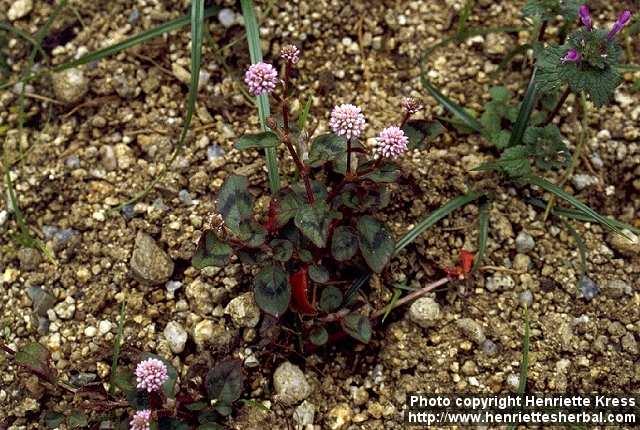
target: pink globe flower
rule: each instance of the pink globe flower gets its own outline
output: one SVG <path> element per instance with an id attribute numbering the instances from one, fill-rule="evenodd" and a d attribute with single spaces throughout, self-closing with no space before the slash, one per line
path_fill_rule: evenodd
<path id="1" fill-rule="evenodd" d="M 150 430 L 150 426 L 151 412 L 150 410 L 140 410 L 135 413 L 130 423 L 130 430 Z"/>
<path id="2" fill-rule="evenodd" d="M 366 120 L 359 107 L 351 104 L 344 104 L 335 107 L 332 111 L 329 124 L 334 133 L 347 139 L 358 138 L 362 133 L 366 125 Z"/>
<path id="3" fill-rule="evenodd" d="M 168 378 L 168 373 L 166 365 L 160 360 L 153 358 L 148 358 L 137 365 L 135 372 L 138 389 L 144 389 L 148 392 L 158 391 Z"/>
<path id="4" fill-rule="evenodd" d="M 416 113 L 424 107 L 416 100 L 413 98 L 407 97 L 402 100 L 401 105 L 404 112 L 409 115 L 412 115 Z"/>
<path id="5" fill-rule="evenodd" d="M 250 66 L 245 74 L 245 83 L 249 86 L 249 91 L 252 95 L 257 96 L 267 93 L 267 94 L 273 92 L 278 82 L 278 74 L 275 68 L 269 64 L 261 62 Z"/>
<path id="6" fill-rule="evenodd" d="M 281 50 L 280 54 L 282 58 L 289 62 L 289 63 L 294 64 L 298 63 L 299 59 L 300 51 L 295 45 L 285 45 Z"/>
<path id="7" fill-rule="evenodd" d="M 376 140 L 377 140 L 378 145 L 375 151 L 383 157 L 396 158 L 404 153 L 408 148 L 408 139 L 403 130 L 396 126 L 390 126 L 381 131 Z"/>

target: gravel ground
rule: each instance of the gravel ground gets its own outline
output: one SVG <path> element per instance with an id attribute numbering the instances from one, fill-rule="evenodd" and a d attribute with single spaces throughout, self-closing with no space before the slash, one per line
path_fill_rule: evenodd
<path id="1" fill-rule="evenodd" d="M 113 216 L 108 210 L 137 193 L 160 171 L 179 135 L 189 79 L 189 32 L 179 31 L 79 70 L 38 80 L 27 87 L 25 138 L 18 140 L 15 88 L 0 93 L 0 130 L 12 154 L 26 155 L 11 171 L 26 219 L 54 252 L 57 265 L 9 239 L 18 226 L 7 218 L 8 204 L 0 201 L 0 339 L 12 348 L 37 340 L 51 349 L 53 362 L 62 375 L 107 382 L 119 308 L 127 300 L 123 357 L 150 350 L 170 359 L 184 379 L 190 366 L 227 355 L 243 358 L 250 383 L 244 397 L 267 403 L 270 412 L 246 404 L 227 423 L 233 428 L 402 429 L 402 409 L 407 391 L 504 393 L 517 390 L 523 328 L 523 302 L 530 302 L 531 342 L 529 392 L 633 392 L 640 383 L 639 339 L 640 335 L 640 244 L 608 234 L 598 225 L 573 223 L 587 244 L 589 277 L 600 287 L 597 296 L 587 301 L 576 287 L 580 273 L 578 249 L 563 224 L 542 223 L 542 214 L 515 196 L 532 193 L 515 185 L 497 185 L 495 176 L 468 171 L 493 155 L 488 143 L 475 136 L 448 134 L 403 160 L 405 172 L 390 207 L 379 216 L 399 235 L 429 212 L 473 186 L 482 186 L 494 192 L 486 269 L 471 282 L 436 292 L 426 307 L 395 311 L 368 346 L 346 343 L 308 357 L 260 349 L 257 326 L 260 314 L 249 294 L 251 274 L 240 264 L 198 272 L 188 264 L 199 236 L 214 214 L 213 196 L 230 172 L 248 175 L 260 205 L 265 208 L 267 188 L 264 162 L 258 153 L 236 151 L 231 145 L 240 134 L 258 129 L 256 110 L 242 94 L 241 74 L 249 62 L 240 17 L 234 13 L 210 21 L 198 106 L 187 145 L 167 176 L 146 199 Z M 323 0 L 261 4 L 264 57 L 274 58 L 283 43 L 298 43 L 303 53 L 296 85 L 303 96 L 314 95 L 312 115 L 319 130 L 326 129 L 329 109 L 340 101 L 361 105 L 369 121 L 367 138 L 396 118 L 400 99 L 408 95 L 422 99 L 426 119 L 444 113 L 434 100 L 424 94 L 419 79 L 420 54 L 450 32 L 460 0 L 344 2 Z M 640 226 L 640 95 L 631 88 L 639 73 L 627 74 L 612 106 L 590 111 L 588 149 L 590 167 L 583 163 L 567 188 L 601 212 Z M 54 23 L 45 45 L 53 65 L 102 47 L 183 14 L 185 2 L 132 1 L 86 2 L 74 0 Z M 509 72 L 493 74 L 506 51 L 530 37 L 525 30 L 515 35 L 490 35 L 438 50 L 427 61 L 430 79 L 450 97 L 479 112 L 491 85 L 500 82 L 522 95 L 527 77 L 517 56 Z M 478 206 L 469 205 L 424 234 L 395 259 L 384 278 L 373 278 L 368 293 L 373 307 L 380 308 L 391 298 L 394 281 L 420 287 L 437 278 L 440 268 L 452 265 L 460 249 L 476 248 Z M 70 396 L 51 396 L 0 355 L 0 423 L 12 423 L 14 429 L 41 428 L 37 421 L 45 410 L 68 411 Z M 49 2 L 0 0 L 0 17 L 33 34 L 53 11 Z M 469 25 L 520 25 L 518 10 L 523 2 L 478 1 Z M 13 80 L 26 64 L 30 46 L 12 38 L 7 48 Z M 575 142 L 576 115 L 571 98 L 562 112 L 561 128 L 570 141 Z M 616 12 L 602 4 L 596 21 L 608 24 Z"/>

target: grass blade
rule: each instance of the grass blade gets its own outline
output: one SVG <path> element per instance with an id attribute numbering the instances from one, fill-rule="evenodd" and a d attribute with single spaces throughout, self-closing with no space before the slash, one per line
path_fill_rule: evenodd
<path id="1" fill-rule="evenodd" d="M 439 91 L 429 82 L 423 73 L 421 76 L 421 81 L 423 86 L 430 94 L 440 104 L 457 118 L 466 126 L 480 134 L 482 131 L 482 126 L 478 120 L 477 120 L 464 110 L 461 106 L 454 102 Z"/>
<path id="2" fill-rule="evenodd" d="M 360 277 L 355 280 L 346 292 L 343 300 L 343 304 L 347 305 L 354 296 L 365 284 L 371 277 L 371 273 L 366 273 Z"/>
<path id="3" fill-rule="evenodd" d="M 262 61 L 262 53 L 259 32 L 259 28 L 254 9 L 252 0 L 242 0 L 240 1 L 245 24 L 248 44 L 252 65 Z M 278 162 L 276 148 L 265 148 L 266 163 L 268 171 L 270 187 L 273 196 L 276 194 L 280 187 L 280 181 L 278 169 Z M 263 131 L 267 131 L 266 121 L 270 113 L 270 107 L 267 95 L 264 94 L 257 97 L 258 110 L 261 126 Z"/>
<path id="4" fill-rule="evenodd" d="M 313 100 L 313 96 L 309 96 L 304 106 L 302 111 L 300 113 L 298 120 L 298 126 L 299 130 L 303 130 L 307 122 L 309 115 L 310 108 L 312 104 Z"/>
<path id="5" fill-rule="evenodd" d="M 522 354 L 517 392 L 521 397 L 525 393 L 528 375 L 529 358 L 530 340 L 530 325 L 528 308 L 525 306 L 524 315 L 524 331 L 522 344 Z M 516 428 L 516 424 L 512 424 L 508 427 L 511 430 Z"/>
<path id="6" fill-rule="evenodd" d="M 10 25 L 10 24 L 4 22 L 0 22 L 0 30 L 3 30 L 12 33 L 28 42 L 33 45 L 34 49 L 41 53 L 42 57 L 47 57 L 46 52 L 42 48 L 40 43 L 29 34 L 20 29 Z"/>
<path id="7" fill-rule="evenodd" d="M 475 257 L 474 262 L 472 269 L 472 272 L 476 272 L 480 266 L 481 263 L 484 258 L 486 251 L 488 235 L 489 225 L 489 201 L 481 202 L 479 214 L 479 222 L 478 220 L 479 229 L 478 250 Z"/>
<path id="8" fill-rule="evenodd" d="M 516 121 L 511 134 L 509 142 L 509 147 L 516 146 L 521 143 L 525 132 L 529 124 L 531 115 L 536 102 L 536 87 L 535 78 L 537 70 L 538 69 L 534 68 Z"/>
<path id="9" fill-rule="evenodd" d="M 471 193 L 454 198 L 430 214 L 423 220 L 405 234 L 397 243 L 395 249 L 396 254 L 423 233 L 423 232 L 454 211 L 479 198 L 485 194 L 478 192 L 469 192 Z"/>
<path id="10" fill-rule="evenodd" d="M 529 175 L 524 179 L 528 182 L 541 188 L 566 201 L 580 211 L 589 216 L 595 221 L 605 226 L 612 231 L 621 234 L 621 229 L 618 227 L 608 219 L 604 217 L 588 206 L 556 185 L 540 177 L 533 175 Z"/>
<path id="11" fill-rule="evenodd" d="M 463 38 L 466 31 L 466 25 L 475 4 L 475 0 L 467 0 L 462 11 L 459 16 L 458 29 L 457 27 L 456 37 L 459 39 Z"/>
<path id="12" fill-rule="evenodd" d="M 384 314 L 382 318 L 382 322 L 383 324 L 385 320 L 393 308 L 394 308 L 395 304 L 400 297 L 402 293 L 402 290 L 398 288 L 397 287 L 394 291 L 393 295 L 389 303 L 385 308 L 385 310 Z"/>

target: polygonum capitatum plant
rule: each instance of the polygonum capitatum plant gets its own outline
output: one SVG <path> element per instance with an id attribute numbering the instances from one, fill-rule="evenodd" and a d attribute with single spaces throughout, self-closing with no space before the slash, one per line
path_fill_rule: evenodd
<path id="1" fill-rule="evenodd" d="M 290 83 L 293 69 L 301 56 L 297 47 L 287 46 L 281 52 L 282 72 L 280 78 L 274 74 L 275 67 L 265 63 L 254 64 L 246 71 L 245 80 L 252 95 L 267 94 L 280 105 L 279 115 L 267 119 L 269 131 L 241 136 L 234 147 L 243 150 L 253 148 L 282 147 L 290 157 L 296 170 L 295 178 L 271 198 L 266 214 L 256 214 L 248 178 L 232 174 L 227 177 L 217 196 L 217 210 L 223 222 L 203 233 L 192 261 L 196 268 L 227 265 L 233 253 L 243 262 L 259 266 L 254 281 L 255 301 L 263 311 L 275 317 L 280 317 L 290 310 L 301 316 L 304 322 L 304 333 L 314 344 L 324 344 L 329 336 L 321 321 L 339 323 L 344 331 L 359 341 L 367 342 L 371 335 L 369 319 L 358 313 L 349 311 L 349 303 L 345 303 L 343 287 L 365 271 L 383 272 L 395 250 L 394 240 L 389 230 L 375 215 L 389 203 L 389 185 L 395 183 L 401 174 L 397 161 L 409 150 L 423 144 L 428 137 L 438 133 L 438 126 L 425 120 L 410 120 L 422 107 L 416 100 L 406 98 L 398 108 L 398 122 L 378 131 L 374 148 L 365 144 L 364 133 L 369 125 L 362 107 L 349 103 L 338 104 L 328 114 L 327 133 L 312 136 L 300 127 L 305 121 L 292 121 Z"/>

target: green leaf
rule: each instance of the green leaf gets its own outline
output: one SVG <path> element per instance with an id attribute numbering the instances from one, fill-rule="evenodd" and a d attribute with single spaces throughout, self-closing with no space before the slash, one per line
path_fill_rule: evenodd
<path id="1" fill-rule="evenodd" d="M 313 100 L 313 96 L 310 95 L 304 105 L 304 107 L 302 111 L 300 111 L 298 118 L 297 125 L 299 130 L 303 130 L 305 128 L 309 115 L 310 108 L 312 104 Z"/>
<path id="2" fill-rule="evenodd" d="M 282 227 L 293 218 L 299 210 L 305 203 L 305 197 L 300 195 L 290 188 L 282 189 L 278 192 L 276 207 L 276 219 L 278 227 Z"/>
<path id="3" fill-rule="evenodd" d="M 272 249 L 274 259 L 279 260 L 277 261 L 285 262 L 291 259 L 293 252 L 293 244 L 289 240 L 283 239 L 275 239 L 270 242 L 270 246 Z"/>
<path id="4" fill-rule="evenodd" d="M 495 86 L 490 88 L 489 92 L 492 99 L 497 102 L 505 104 L 508 103 L 511 98 L 511 93 L 506 86 Z"/>
<path id="5" fill-rule="evenodd" d="M 344 318 L 341 322 L 341 324 L 346 333 L 355 339 L 365 344 L 369 342 L 371 338 L 372 332 L 370 321 L 366 316 L 356 313 L 351 313 Z"/>
<path id="6" fill-rule="evenodd" d="M 333 257 L 338 261 L 347 261 L 354 257 L 357 252 L 358 246 L 358 238 L 354 229 L 347 226 L 339 226 L 334 231 L 331 244 L 331 252 Z"/>
<path id="7" fill-rule="evenodd" d="M 260 29 L 255 14 L 252 0 L 240 0 L 241 7 L 243 16 L 251 63 L 256 64 L 262 62 L 262 54 L 260 36 Z M 273 196 L 280 190 L 280 179 L 278 171 L 278 158 L 275 148 L 265 148 L 265 154 L 271 192 Z M 260 122 L 263 131 L 267 131 L 266 121 L 270 114 L 269 97 L 265 94 L 256 97 Z"/>
<path id="8" fill-rule="evenodd" d="M 88 420 L 86 416 L 86 415 L 79 411 L 73 411 L 71 415 L 67 418 L 67 422 L 70 428 L 80 428 L 88 425 Z"/>
<path id="9" fill-rule="evenodd" d="M 434 139 L 446 130 L 440 121 L 412 120 L 406 123 L 402 128 L 402 129 L 409 140 L 408 148 L 411 149 L 422 148 L 426 142 Z"/>
<path id="10" fill-rule="evenodd" d="M 224 267 L 229 261 L 229 259 L 233 251 L 230 246 L 218 240 L 215 234 L 212 230 L 206 230 L 200 239 L 196 251 L 191 261 L 193 266 L 198 269 L 202 269 L 206 267 L 213 266 Z"/>
<path id="11" fill-rule="evenodd" d="M 330 209 L 326 202 L 319 200 L 311 205 L 305 205 L 296 215 L 294 219 L 295 224 L 306 238 L 319 248 L 324 248 L 327 242 L 330 223 L 338 215 Z"/>
<path id="12" fill-rule="evenodd" d="M 270 131 L 254 134 L 246 134 L 240 137 L 237 143 L 234 145 L 236 149 L 241 150 L 251 149 L 256 148 L 260 149 L 271 148 L 275 148 L 279 144 L 279 140 L 277 135 Z"/>
<path id="13" fill-rule="evenodd" d="M 145 390 L 136 390 L 125 393 L 126 399 L 132 409 L 137 410 L 148 409 L 150 401 L 149 400 L 149 393 Z"/>
<path id="14" fill-rule="evenodd" d="M 382 224 L 374 218 L 369 216 L 363 216 L 358 221 L 357 228 L 359 235 L 359 246 L 365 260 L 371 269 L 379 274 L 389 261 L 394 251 L 394 242 L 390 234 Z"/>
<path id="15" fill-rule="evenodd" d="M 523 141 L 528 147 L 529 153 L 533 155 L 537 166 L 543 170 L 558 169 L 564 167 L 568 167 L 571 159 L 571 155 L 557 126 L 553 124 L 550 124 L 545 127 L 530 127 L 526 130 Z"/>
<path id="16" fill-rule="evenodd" d="M 336 160 L 341 155 L 346 153 L 347 147 L 347 143 L 344 138 L 331 133 L 321 135 L 313 139 L 309 153 L 309 164 L 314 167 L 320 166 L 326 162 Z"/>
<path id="17" fill-rule="evenodd" d="M 503 152 L 499 160 L 485 163 L 475 169 L 479 171 L 494 170 L 502 171 L 512 178 L 522 177 L 531 173 L 531 166 L 528 158 L 530 154 L 528 148 L 522 144 L 518 146 L 506 148 Z"/>
<path id="18" fill-rule="evenodd" d="M 309 339 L 314 345 L 321 346 L 325 344 L 328 340 L 329 336 L 327 331 L 324 327 L 320 326 L 315 326 L 312 330 L 309 335 Z"/>
<path id="19" fill-rule="evenodd" d="M 246 177 L 235 175 L 230 175 L 225 181 L 218 195 L 217 210 L 222 216 L 227 227 L 237 235 L 240 231 L 240 224 L 250 219 L 252 214 L 253 204 L 253 198 L 248 190 L 248 181 Z"/>
<path id="20" fill-rule="evenodd" d="M 291 290 L 287 274 L 280 267 L 274 266 L 265 266 L 256 276 L 254 286 L 255 301 L 261 309 L 271 315 L 278 317 L 284 313 L 288 308 L 291 297 Z"/>
<path id="21" fill-rule="evenodd" d="M 328 194 L 326 186 L 322 183 L 313 179 L 311 182 L 311 188 L 315 198 L 321 200 L 326 199 Z M 306 204 L 307 200 L 306 189 L 305 185 L 301 182 L 298 182 L 291 187 L 298 196 L 303 204 Z"/>
<path id="22" fill-rule="evenodd" d="M 388 162 L 384 163 L 378 168 L 371 172 L 367 174 L 362 176 L 363 179 L 367 179 L 379 183 L 395 183 L 400 175 L 398 167 L 393 163 Z M 362 167 L 366 167 L 366 165 Z"/>
<path id="23" fill-rule="evenodd" d="M 267 235 L 267 231 L 263 226 L 258 223 L 254 221 L 248 221 L 240 224 L 239 230 L 237 234 L 239 240 L 241 241 L 247 246 L 251 248 L 257 248 L 264 244 Z"/>
<path id="24" fill-rule="evenodd" d="M 65 415 L 61 413 L 53 411 L 47 411 L 44 417 L 45 424 L 48 428 L 53 429 L 59 428 L 62 423 L 63 423 L 65 419 Z"/>
<path id="25" fill-rule="evenodd" d="M 181 421 L 176 418 L 165 416 L 160 416 L 158 419 L 158 430 L 190 430 L 191 426 Z"/>
<path id="26" fill-rule="evenodd" d="M 438 91 L 426 78 L 424 74 L 421 74 L 421 80 L 422 84 L 432 97 L 459 120 L 467 127 L 479 133 L 482 133 L 482 126 L 477 119 L 473 117 L 460 106 Z"/>
<path id="27" fill-rule="evenodd" d="M 309 250 L 305 249 L 299 249 L 298 252 L 298 257 L 302 262 L 309 263 L 313 261 L 313 256 L 311 252 Z"/>
<path id="28" fill-rule="evenodd" d="M 170 361 L 158 355 L 149 353 L 143 353 L 140 360 L 144 360 L 150 358 L 158 359 L 164 363 L 167 369 L 168 378 L 162 386 L 162 389 L 165 395 L 170 398 L 174 398 L 176 393 L 175 392 L 175 387 L 178 375 L 177 371 Z"/>
<path id="29" fill-rule="evenodd" d="M 402 289 L 396 288 L 390 301 L 386 307 L 385 306 L 385 311 L 383 316 L 382 318 L 382 322 L 383 324 L 391 311 L 395 306 L 395 304 L 400 297 L 402 293 Z"/>
<path id="30" fill-rule="evenodd" d="M 536 94 L 536 77 L 537 69 L 534 68 L 519 112 L 510 137 L 509 143 L 509 147 L 514 147 L 521 144 L 525 131 L 529 124 L 531 115 L 533 111 L 537 99 Z"/>
<path id="31" fill-rule="evenodd" d="M 42 345 L 36 342 L 27 344 L 18 350 L 15 355 L 15 359 L 16 363 L 24 366 L 37 372 L 43 376 L 46 377 L 49 382 L 53 382 L 55 379 L 55 375 L 54 371 L 49 364 L 49 351 Z"/>
<path id="32" fill-rule="evenodd" d="M 447 203 L 430 214 L 423 220 L 405 234 L 397 243 L 395 249 L 395 253 L 397 253 L 408 245 L 426 230 L 435 224 L 441 219 L 447 216 L 455 210 L 485 195 L 479 192 L 471 192 L 469 193 L 455 198 L 447 202 Z"/>
<path id="33" fill-rule="evenodd" d="M 136 391 L 136 383 L 135 377 L 133 373 L 130 369 L 123 367 L 118 367 L 112 381 L 113 384 L 125 393 Z"/>
<path id="34" fill-rule="evenodd" d="M 536 17 L 543 20 L 550 20 L 554 18 L 558 15 L 562 15 L 566 21 L 574 21 L 578 15 L 578 10 L 583 1 L 581 0 L 529 0 L 522 9 L 523 15 L 530 17 Z"/>
<path id="35" fill-rule="evenodd" d="M 230 406 L 235 401 L 239 399 L 242 393 L 244 386 L 245 377 L 242 371 L 242 363 L 238 360 L 229 359 L 219 363 L 207 373 L 205 383 L 209 400 L 216 400 L 224 405 Z"/>
<path id="36" fill-rule="evenodd" d="M 309 267 L 309 277 L 315 282 L 323 284 L 328 282 L 330 278 L 330 275 L 328 271 L 325 267 L 316 264 Z"/>
<path id="37" fill-rule="evenodd" d="M 336 310 L 342 305 L 343 299 L 343 295 L 340 289 L 334 286 L 327 286 L 322 290 L 319 302 L 319 308 L 323 311 L 328 313 Z"/>

